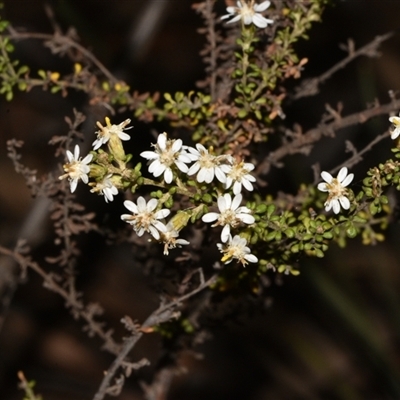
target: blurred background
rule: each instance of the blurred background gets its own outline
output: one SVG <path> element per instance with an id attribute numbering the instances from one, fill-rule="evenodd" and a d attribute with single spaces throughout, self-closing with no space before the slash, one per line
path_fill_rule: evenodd
<path id="1" fill-rule="evenodd" d="M 233 400 L 349 399 L 400 399 L 400 268 L 398 239 L 400 231 L 395 212 L 385 243 L 365 248 L 357 238 L 344 250 L 333 247 L 324 260 L 300 260 L 300 277 L 285 277 L 272 285 L 265 298 L 265 307 L 214 326 L 213 337 L 198 348 L 205 358 L 199 359 L 192 354 L 183 354 L 178 364 L 187 370 L 174 379 L 168 400 L 226 399 Z M 202 22 L 192 9 L 190 0 L 67 0 L 3 0 L 5 18 L 28 31 L 53 32 L 43 6 L 50 5 L 57 21 L 63 29 L 74 26 L 82 42 L 117 76 L 139 91 L 185 91 L 195 88 L 195 82 L 203 77 L 203 66 L 199 53 L 204 39 L 195 31 Z M 99 351 L 100 340 L 88 338 L 57 296 L 43 289 L 41 280 L 31 273 L 27 282 L 14 290 L 7 286 L 7 275 L 12 267 L 10 261 L 0 258 L 0 286 L 3 299 L 12 299 L 10 305 L 2 299 L 0 345 L 0 400 L 22 399 L 23 393 L 17 390 L 17 371 L 23 370 L 27 378 L 37 380 L 37 390 L 45 400 L 89 399 L 93 396 L 106 369 L 114 358 L 107 353 Z M 298 56 L 309 58 L 303 77 L 318 76 L 346 55 L 338 46 L 352 38 L 358 48 L 378 36 L 393 30 L 394 36 L 382 45 L 380 59 L 359 58 L 322 86 L 319 96 L 301 99 L 285 108 L 288 126 L 297 121 L 306 130 L 318 124 L 327 102 L 333 106 L 342 101 L 345 115 L 362 109 L 378 97 L 383 104 L 389 101 L 388 90 L 398 91 L 400 86 L 400 37 L 398 33 L 400 2 L 396 0 L 350 0 L 333 2 L 324 13 L 322 24 L 315 24 L 308 40 L 298 44 Z M 28 94 L 20 94 L 10 103 L 0 100 L 0 244 L 13 247 L 18 237 L 27 238 L 38 258 L 53 251 L 46 202 L 31 198 L 22 177 L 16 174 L 6 154 L 5 142 L 13 137 L 24 141 L 22 161 L 40 174 L 52 171 L 57 163 L 48 142 L 52 136 L 66 133 L 65 115 L 72 116 L 72 109 L 83 107 L 84 101 L 80 96 L 64 98 L 36 90 Z M 158 306 L 157 294 L 140 265 L 131 263 L 132 248 L 99 246 L 97 237 L 89 236 L 80 260 L 78 284 L 87 301 L 99 301 L 106 310 L 104 319 L 123 336 L 120 318 L 126 314 L 141 321 Z M 288 161 L 290 168 L 272 173 L 277 182 L 284 180 L 296 187 L 301 180 L 313 180 L 310 164 L 319 160 L 322 168 L 328 170 L 346 159 L 344 140 L 350 138 L 359 149 L 389 128 L 386 115 L 338 133 L 337 140 L 326 138 L 307 159 L 301 155 Z M 33 69 L 62 70 L 64 61 L 53 56 L 37 41 L 19 43 L 14 55 Z M 79 200 L 102 215 L 101 224 L 120 220 L 121 196 L 108 208 L 102 200 L 79 187 Z M 380 143 L 354 170 L 356 190 L 368 168 L 391 156 L 389 139 Z M 147 335 L 133 354 L 133 359 L 148 357 L 153 363 L 159 358 L 160 342 L 156 335 Z M 148 147 L 152 127 L 134 122 L 135 146 Z M 143 395 L 135 379 L 129 379 L 119 399 L 142 399 Z M 83 126 L 88 135 L 93 135 L 97 115 Z M 149 381 L 153 366 L 138 372 L 140 380 Z M 217 1 L 216 9 L 221 16 L 225 9 L 224 1 Z"/>

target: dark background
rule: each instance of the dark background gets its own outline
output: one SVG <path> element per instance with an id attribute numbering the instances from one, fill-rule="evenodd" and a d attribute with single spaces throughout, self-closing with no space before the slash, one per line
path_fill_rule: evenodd
<path id="1" fill-rule="evenodd" d="M 200 347 L 205 359 L 198 360 L 191 353 L 182 356 L 178 364 L 189 370 L 176 378 L 168 398 L 174 399 L 400 399 L 400 299 L 399 226 L 396 220 L 387 232 L 387 242 L 373 247 L 363 247 L 357 238 L 344 250 L 333 247 L 324 260 L 302 260 L 300 277 L 284 277 L 282 287 L 273 286 L 264 301 L 273 305 L 247 318 L 233 319 L 215 327 L 214 337 Z M 191 9 L 189 0 L 105 1 L 101 0 L 53 1 L 45 2 L 52 6 L 57 21 L 64 28 L 74 26 L 84 44 L 115 74 L 139 91 L 183 91 L 193 89 L 196 81 L 202 78 L 202 63 L 198 53 L 204 40 L 196 32 L 201 20 Z M 90 399 L 113 358 L 99 349 L 101 343 L 96 339 L 88 339 L 57 296 L 43 289 L 39 279 L 31 273 L 28 281 L 15 291 L 10 308 L 1 311 L 6 318 L 0 334 L 0 399 L 22 399 L 22 392 L 17 391 L 17 370 L 23 370 L 28 378 L 38 381 L 37 388 L 45 400 Z M 341 101 L 346 115 L 361 109 L 378 97 L 383 103 L 389 101 L 388 90 L 398 91 L 400 83 L 399 1 L 369 0 L 338 1 L 325 11 L 322 24 L 315 24 L 310 33 L 310 40 L 298 44 L 299 56 L 310 58 L 303 76 L 317 76 L 345 56 L 338 46 L 353 37 L 357 46 L 362 46 L 378 35 L 395 30 L 395 35 L 381 47 L 382 57 L 377 59 L 360 58 L 323 85 L 319 96 L 301 100 L 285 109 L 288 125 L 298 121 L 306 130 L 317 124 L 327 102 L 334 106 Z M 55 167 L 53 151 L 47 144 L 52 135 L 66 133 L 65 117 L 84 102 L 80 97 L 63 98 L 36 90 L 28 94 L 19 94 L 12 103 L 0 101 L 0 244 L 13 246 L 19 236 L 28 237 L 36 255 L 47 254 L 50 244 L 48 219 L 41 216 L 37 200 L 32 200 L 22 178 L 15 173 L 5 150 L 5 141 L 11 138 L 24 139 L 23 162 L 44 174 Z M 82 257 L 79 282 L 87 301 L 99 301 L 106 310 L 105 319 L 123 335 L 119 319 L 126 314 L 141 321 L 157 306 L 157 296 L 140 268 L 131 264 L 131 249 L 93 246 L 97 239 L 91 237 Z M 337 142 L 327 138 L 313 152 L 310 159 L 300 156 L 288 162 L 291 169 L 273 172 L 277 182 L 283 179 L 298 184 L 299 179 L 311 180 L 310 161 L 320 160 L 321 167 L 328 170 L 346 159 L 343 141 L 349 137 L 359 148 L 389 128 L 386 116 L 339 133 Z M 25 27 L 28 31 L 52 31 L 44 10 L 44 1 L 6 0 L 3 15 L 17 27 Z M 36 43 L 28 42 L 17 45 L 16 56 L 33 69 L 62 69 L 63 62 Z M 359 185 L 366 170 L 390 155 L 388 138 L 355 169 L 354 189 Z M 134 358 L 146 357 L 155 362 L 159 352 L 159 342 L 155 335 L 148 335 L 133 353 Z M 142 40 L 140 24 L 150 7 L 158 17 L 146 42 Z M 106 209 L 99 198 L 88 202 L 104 213 L 104 221 L 119 220 L 120 210 L 118 204 Z M 141 391 L 131 378 L 127 383 L 120 399 L 141 399 Z M 150 127 L 134 124 L 137 143 L 148 142 Z M 149 380 L 152 367 L 139 372 L 140 379 Z M 90 197 L 85 188 L 79 188 L 78 195 L 82 200 Z M 219 0 L 216 8 L 223 14 L 225 5 Z M 8 265 L 6 259 L 0 259 L 0 270 Z M 122 203 L 119 195 L 114 203 Z"/>

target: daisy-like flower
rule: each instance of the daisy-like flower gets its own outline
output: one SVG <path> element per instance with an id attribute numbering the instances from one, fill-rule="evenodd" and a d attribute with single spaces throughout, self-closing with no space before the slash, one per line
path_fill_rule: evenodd
<path id="1" fill-rule="evenodd" d="M 226 175 L 226 179 L 225 188 L 229 189 L 233 182 L 233 192 L 235 195 L 240 194 L 243 186 L 249 191 L 253 191 L 253 186 L 251 182 L 255 182 L 256 178 L 248 173 L 256 167 L 251 163 L 245 163 L 242 161 L 238 163 L 234 162 L 234 164 L 230 166 L 228 165 L 223 165 L 222 168 Z"/>
<path id="2" fill-rule="evenodd" d="M 237 259 L 244 266 L 249 262 L 254 263 L 258 262 L 258 258 L 252 254 L 250 249 L 247 245 L 247 240 L 237 235 L 233 237 L 229 235 L 227 243 L 222 244 L 218 243 L 217 246 L 221 253 L 225 253 L 224 254 L 221 261 L 226 264 L 230 263 L 233 259 Z"/>
<path id="3" fill-rule="evenodd" d="M 230 227 L 235 228 L 242 222 L 246 224 L 251 224 L 255 222 L 255 218 L 250 214 L 251 210 L 244 206 L 240 206 L 242 199 L 242 195 L 238 194 L 232 199 L 230 194 L 225 194 L 218 198 L 217 202 L 220 213 L 212 212 L 203 215 L 202 220 L 207 223 L 217 221 L 212 227 L 221 225 L 223 228 L 221 234 L 221 241 L 224 243 L 228 241 L 230 234 Z"/>
<path id="4" fill-rule="evenodd" d="M 173 140 L 167 139 L 167 133 L 161 133 L 158 137 L 157 144 L 153 145 L 156 151 L 145 151 L 140 154 L 143 157 L 150 160 L 149 171 L 155 178 L 163 174 L 164 174 L 164 181 L 169 184 L 173 179 L 173 172 L 171 167 L 174 165 L 182 172 L 187 173 L 189 168 L 186 164 L 191 162 L 191 159 L 182 148 L 182 139 Z"/>
<path id="5" fill-rule="evenodd" d="M 118 125 L 111 124 L 110 120 L 107 116 L 105 119 L 106 123 L 106 126 L 102 126 L 100 122 L 95 123 L 101 129 L 96 132 L 97 138 L 93 143 L 93 149 L 96 150 L 109 141 L 111 136 L 116 135 L 118 136 L 120 140 L 125 141 L 129 140 L 130 136 L 123 131 L 133 128 L 131 127 L 125 127 L 132 121 L 129 119 L 127 119 Z"/>
<path id="6" fill-rule="evenodd" d="M 75 145 L 74 154 L 67 149 L 66 154 L 69 162 L 65 164 L 64 163 L 63 168 L 66 173 L 58 178 L 61 180 L 67 178 L 69 179 L 71 194 L 75 191 L 79 180 L 82 180 L 86 185 L 88 182 L 88 174 L 90 171 L 90 166 L 88 165 L 91 161 L 93 157 L 93 154 L 88 154 L 83 160 L 79 157 L 80 151 L 79 145 Z"/>
<path id="7" fill-rule="evenodd" d="M 160 239 L 164 244 L 164 255 L 168 255 L 169 253 L 169 249 L 172 249 L 178 247 L 182 247 L 182 245 L 187 245 L 191 243 L 184 239 L 179 239 L 179 233 L 174 227 L 173 223 L 170 220 L 166 226 L 166 230 L 163 232 L 161 232 L 161 239 Z"/>
<path id="8" fill-rule="evenodd" d="M 150 233 L 156 240 L 160 240 L 160 232 L 166 232 L 166 227 L 164 223 L 160 221 L 165 218 L 170 214 L 170 210 L 166 209 L 155 211 L 158 205 L 158 200 L 153 198 L 146 203 L 146 200 L 140 196 L 137 200 L 137 204 L 131 201 L 127 200 L 124 202 L 124 206 L 133 214 L 125 214 L 121 215 L 121 219 L 132 225 L 138 236 L 142 236 L 144 232 Z"/>
<path id="9" fill-rule="evenodd" d="M 328 172 L 324 171 L 321 174 L 321 176 L 325 182 L 319 183 L 317 187 L 320 191 L 328 192 L 328 197 L 325 203 L 325 210 L 329 212 L 332 207 L 335 214 L 338 214 L 340 211 L 340 207 L 347 210 L 350 208 L 350 202 L 347 197 L 347 191 L 346 187 L 351 183 L 354 177 L 354 174 L 348 174 L 348 170 L 346 167 L 342 167 L 339 172 L 337 178 L 333 178 Z"/>
<path id="10" fill-rule="evenodd" d="M 391 133 L 391 139 L 396 139 L 400 134 L 400 118 L 395 116 L 393 116 L 389 118 L 389 120 L 392 124 Z"/>
<path id="11" fill-rule="evenodd" d="M 89 190 L 93 193 L 97 192 L 98 193 L 104 195 L 104 198 L 106 202 L 111 201 L 113 201 L 114 197 L 114 196 L 118 194 L 118 190 L 114 185 L 111 180 L 112 174 L 110 174 L 105 177 L 102 181 L 91 184 L 93 187 L 93 189 Z"/>
<path id="12" fill-rule="evenodd" d="M 204 182 L 207 183 L 211 183 L 215 177 L 222 183 L 226 183 L 226 175 L 221 166 L 230 161 L 230 156 L 216 156 L 209 154 L 208 150 L 202 145 L 198 143 L 196 145 L 196 149 L 191 147 L 184 147 L 189 153 L 191 160 L 196 162 L 189 168 L 188 174 L 189 176 L 193 175 L 197 173 L 197 181 L 200 183 Z"/>
<path id="13" fill-rule="evenodd" d="M 221 19 L 225 19 L 233 17 L 228 23 L 232 23 L 241 20 L 243 21 L 244 25 L 249 25 L 252 23 L 259 28 L 266 28 L 268 25 L 273 23 L 273 20 L 265 18 L 260 13 L 264 11 L 270 6 L 271 2 L 269 1 L 265 1 L 260 4 L 255 4 L 254 0 L 250 0 L 249 3 L 245 0 L 238 0 L 237 3 L 237 7 L 231 6 L 226 8 L 228 14 L 221 17 Z"/>

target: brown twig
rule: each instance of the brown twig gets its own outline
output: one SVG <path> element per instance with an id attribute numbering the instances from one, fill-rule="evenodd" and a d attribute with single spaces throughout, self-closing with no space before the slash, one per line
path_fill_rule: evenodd
<path id="1" fill-rule="evenodd" d="M 364 46 L 354 51 L 354 44 L 353 40 L 349 39 L 346 49 L 348 52 L 348 56 L 336 64 L 318 77 L 304 80 L 294 91 L 294 94 L 289 98 L 292 100 L 297 100 L 303 97 L 313 96 L 319 92 L 319 86 L 331 77 L 335 73 L 339 70 L 347 66 L 350 62 L 363 55 L 370 57 L 370 58 L 379 56 L 378 48 L 381 44 L 383 42 L 393 36 L 393 31 L 386 34 L 377 36 L 370 42 Z"/>
<path id="2" fill-rule="evenodd" d="M 363 111 L 351 114 L 345 117 L 337 118 L 330 123 L 322 123 L 317 127 L 309 130 L 302 135 L 298 135 L 294 140 L 281 146 L 276 150 L 268 155 L 258 166 L 257 173 L 263 174 L 267 174 L 273 165 L 277 165 L 280 160 L 288 155 L 302 153 L 312 145 L 318 141 L 324 136 L 331 136 L 338 130 L 351 126 L 364 123 L 370 119 L 378 116 L 388 114 L 394 110 L 398 110 L 400 107 L 400 100 L 393 98 L 391 102 L 383 105 L 376 105 Z"/>
<path id="3" fill-rule="evenodd" d="M 204 279 L 203 273 L 201 269 L 198 270 L 200 277 L 200 283 L 198 287 L 192 291 L 166 304 L 161 304 L 145 321 L 142 325 L 139 331 L 136 332 L 126 340 L 120 352 L 107 371 L 96 394 L 92 400 L 102 400 L 107 393 L 107 390 L 110 386 L 112 380 L 118 370 L 121 366 L 126 357 L 146 331 L 147 332 L 151 332 L 153 326 L 169 321 L 177 316 L 176 309 L 183 301 L 188 299 L 211 285 L 216 280 L 216 275 L 214 275 L 206 281 Z"/>
<path id="4" fill-rule="evenodd" d="M 103 74 L 108 79 L 112 82 L 116 82 L 118 81 L 114 76 L 93 54 L 67 35 L 63 35 L 56 31 L 54 34 L 47 34 L 31 32 L 20 32 L 16 30 L 10 26 L 8 29 L 10 34 L 9 37 L 14 40 L 38 39 L 40 40 L 47 41 L 52 51 L 56 53 L 61 51 L 65 51 L 69 48 L 75 49 L 81 53 L 84 57 L 92 62 Z"/>

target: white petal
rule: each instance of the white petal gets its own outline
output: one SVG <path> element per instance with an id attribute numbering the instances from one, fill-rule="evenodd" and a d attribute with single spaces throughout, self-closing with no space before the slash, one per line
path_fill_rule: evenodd
<path id="1" fill-rule="evenodd" d="M 354 177 L 354 173 L 350 174 L 344 179 L 344 181 L 340 184 L 344 187 L 348 186 L 352 181 Z"/>
<path id="2" fill-rule="evenodd" d="M 158 200 L 154 198 L 151 198 L 147 204 L 146 209 L 149 213 L 150 212 L 154 211 L 158 204 Z M 138 201 L 138 205 L 139 207 L 139 203 Z"/>
<path id="3" fill-rule="evenodd" d="M 243 179 L 242 182 L 243 186 L 249 191 L 253 191 L 253 186 L 250 182 L 249 180 L 245 179 Z"/>
<path id="4" fill-rule="evenodd" d="M 244 15 L 243 20 L 244 24 L 247 25 L 251 24 L 253 22 L 253 18 L 256 16 L 254 15 L 255 16 L 247 15 L 248 14 Z M 231 22 L 234 20 L 230 21 Z"/>
<path id="5" fill-rule="evenodd" d="M 224 172 L 223 172 L 221 168 L 217 167 L 216 169 L 215 167 L 215 175 L 217 178 L 221 183 L 225 183 L 226 181 L 226 176 Z"/>
<path id="6" fill-rule="evenodd" d="M 222 196 L 218 197 L 217 201 L 218 207 L 221 213 L 225 212 L 226 210 L 230 208 L 231 204 L 231 197 L 229 194 L 225 194 Z"/>
<path id="7" fill-rule="evenodd" d="M 340 212 L 340 204 L 338 200 L 337 199 L 333 199 L 332 201 L 331 199 L 331 203 L 333 208 L 334 213 L 337 214 Z"/>
<path id="8" fill-rule="evenodd" d="M 170 210 L 168 209 L 162 209 L 158 211 L 155 214 L 155 218 L 157 219 L 161 219 L 165 218 L 170 214 Z"/>
<path id="9" fill-rule="evenodd" d="M 324 203 L 325 207 L 325 211 L 328 212 L 331 210 L 333 203 L 333 201 L 328 201 Z"/>
<path id="10" fill-rule="evenodd" d="M 118 133 L 118 137 L 122 140 L 125 141 L 130 140 L 130 135 L 127 134 L 121 131 L 121 132 Z"/>
<path id="11" fill-rule="evenodd" d="M 211 212 L 204 215 L 203 214 L 202 221 L 207 223 L 215 221 L 219 218 L 220 214 L 219 214 L 215 212 Z"/>
<path id="12" fill-rule="evenodd" d="M 171 150 L 175 153 L 179 151 L 181 149 L 182 145 L 182 140 L 180 139 L 178 139 L 174 141 L 172 145 Z"/>
<path id="13" fill-rule="evenodd" d="M 239 21 L 241 18 L 241 17 L 242 16 L 238 15 L 236 16 L 226 23 L 231 23 Z"/>
<path id="14" fill-rule="evenodd" d="M 79 159 L 80 149 L 78 145 L 75 145 L 74 152 L 74 159 L 77 160 Z"/>
<path id="15" fill-rule="evenodd" d="M 200 163 L 197 162 L 191 166 L 188 171 L 187 174 L 190 176 L 196 173 L 200 168 Z"/>
<path id="16" fill-rule="evenodd" d="M 70 163 L 74 160 L 74 156 L 71 151 L 67 150 L 66 153 L 68 160 Z"/>
<path id="17" fill-rule="evenodd" d="M 339 182 L 340 183 L 346 178 L 348 171 L 347 167 L 342 167 L 339 172 L 337 179 Z"/>
<path id="18" fill-rule="evenodd" d="M 157 142 L 158 145 L 162 151 L 165 151 L 166 147 L 167 137 L 165 133 L 160 133 L 158 137 Z"/>
<path id="19" fill-rule="evenodd" d="M 247 224 L 253 224 L 255 221 L 255 217 L 249 214 L 238 214 L 237 217 L 243 222 Z"/>
<path id="20" fill-rule="evenodd" d="M 178 160 L 175 163 L 175 164 L 178 168 L 178 169 L 184 173 L 187 173 L 189 171 L 189 167 L 184 163 Z"/>
<path id="21" fill-rule="evenodd" d="M 127 200 L 123 203 L 126 208 L 133 213 L 136 214 L 138 213 L 138 209 L 136 204 L 129 200 Z"/>
<path id="22" fill-rule="evenodd" d="M 224 243 L 226 243 L 228 240 L 230 236 L 230 225 L 225 225 L 221 233 L 221 241 Z"/>
<path id="23" fill-rule="evenodd" d="M 230 208 L 234 210 L 237 210 L 240 205 L 240 204 L 242 201 L 242 196 L 241 194 L 237 194 L 234 198 L 232 204 L 232 206 Z"/>
<path id="24" fill-rule="evenodd" d="M 160 234 L 158 230 L 153 226 L 149 226 L 149 230 L 151 235 L 157 240 L 161 239 L 160 238 Z"/>
<path id="25" fill-rule="evenodd" d="M 139 196 L 137 200 L 137 212 L 145 212 L 146 210 L 146 203 L 145 199 L 141 196 Z M 149 202 L 149 204 L 151 200 L 155 200 L 156 201 L 155 199 L 151 199 Z"/>
<path id="26" fill-rule="evenodd" d="M 326 182 L 329 183 L 331 183 L 333 179 L 332 175 L 325 171 L 322 171 L 321 174 L 322 179 Z"/>
<path id="27" fill-rule="evenodd" d="M 343 209 L 349 210 L 348 209 L 350 208 L 350 202 L 348 198 L 344 196 L 341 196 L 339 199 L 341 205 Z"/>
<path id="28" fill-rule="evenodd" d="M 259 14 L 254 14 L 253 18 L 252 16 L 252 21 L 254 24 L 255 25 L 260 28 L 266 28 L 268 25 L 269 20 L 268 20 L 261 15 Z"/>
<path id="29" fill-rule="evenodd" d="M 201 168 L 197 176 L 197 180 L 200 184 L 202 182 L 211 183 L 214 177 L 214 169 L 212 168 L 203 168 L 205 167 Z"/>
<path id="30" fill-rule="evenodd" d="M 164 174 L 164 179 L 167 184 L 170 184 L 172 182 L 173 176 L 172 170 L 170 168 L 166 168 Z"/>
<path id="31" fill-rule="evenodd" d="M 76 179 L 72 179 L 70 182 L 70 188 L 72 194 L 75 190 L 76 190 L 78 182 L 78 180 Z"/>
<path id="32" fill-rule="evenodd" d="M 321 182 L 323 183 L 319 183 L 317 187 L 318 189 L 319 190 L 323 192 L 327 192 L 328 190 L 327 186 L 325 182 Z"/>
<path id="33" fill-rule="evenodd" d="M 240 182 L 236 181 L 234 184 L 233 188 L 233 192 L 236 196 L 237 195 L 241 193 L 242 185 Z"/>
<path id="34" fill-rule="evenodd" d="M 91 162 L 93 158 L 93 154 L 88 154 L 82 161 L 83 164 L 87 164 Z"/>
<path id="35" fill-rule="evenodd" d="M 250 262 L 254 263 L 258 262 L 258 258 L 255 256 L 251 254 L 248 254 L 244 256 L 245 259 Z"/>
<path id="36" fill-rule="evenodd" d="M 393 140 L 397 138 L 400 134 L 400 129 L 396 128 L 392 133 L 391 135 L 391 139 L 393 139 Z"/>
<path id="37" fill-rule="evenodd" d="M 154 225 L 154 227 L 156 227 L 158 231 L 162 232 L 166 232 L 167 230 L 166 225 L 159 221 L 155 221 L 152 225 Z"/>
<path id="38" fill-rule="evenodd" d="M 149 160 L 155 159 L 159 158 L 159 154 L 153 151 L 145 151 L 141 153 L 140 152 L 140 156 Z"/>
<path id="39" fill-rule="evenodd" d="M 265 11 L 270 5 L 271 4 L 270 1 L 265 1 L 260 4 L 255 4 L 253 8 L 255 10 L 253 11 L 260 12 Z"/>

